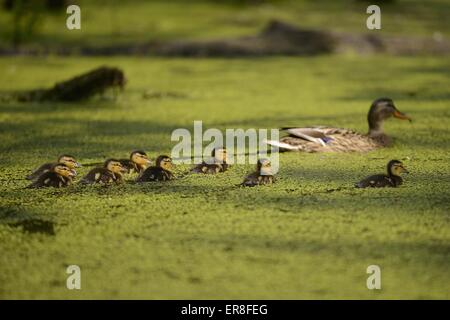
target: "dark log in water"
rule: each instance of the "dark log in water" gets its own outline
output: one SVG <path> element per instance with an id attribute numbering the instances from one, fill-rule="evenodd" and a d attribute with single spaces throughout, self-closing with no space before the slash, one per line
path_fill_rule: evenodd
<path id="1" fill-rule="evenodd" d="M 125 76 L 122 70 L 112 67 L 100 67 L 96 69 L 62 82 L 56 83 L 53 88 L 34 90 L 17 94 L 17 100 L 22 101 L 76 101 L 85 100 L 99 94 L 103 94 L 108 88 L 117 89 L 123 89 L 126 82 Z"/>

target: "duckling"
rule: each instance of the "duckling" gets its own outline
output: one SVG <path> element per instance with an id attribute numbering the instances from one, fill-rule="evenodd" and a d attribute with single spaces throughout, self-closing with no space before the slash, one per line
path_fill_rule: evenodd
<path id="1" fill-rule="evenodd" d="M 173 179 L 174 177 L 173 173 L 170 171 L 173 165 L 172 160 L 169 156 L 161 155 L 156 159 L 156 164 L 146 169 L 136 180 L 136 182 L 141 182 L 160 181 L 164 181 Z"/>
<path id="2" fill-rule="evenodd" d="M 145 152 L 140 150 L 135 150 L 137 151 L 133 151 L 130 155 L 130 159 L 120 159 L 119 161 L 122 165 L 123 167 L 127 169 L 128 173 L 135 172 L 139 174 L 143 172 L 147 167 L 147 166 L 151 164 L 151 160 L 150 160 Z"/>
<path id="3" fill-rule="evenodd" d="M 396 187 L 401 185 L 404 180 L 400 177 L 401 173 L 409 173 L 401 161 L 395 160 L 391 160 L 387 165 L 387 175 L 383 174 L 373 175 L 366 178 L 361 181 L 354 186 L 358 188 L 375 187 Z"/>
<path id="4" fill-rule="evenodd" d="M 28 186 L 28 188 L 54 187 L 58 188 L 62 187 L 66 187 L 72 183 L 72 179 L 76 176 L 76 171 L 65 164 L 59 163 L 51 166 L 49 170 L 43 173 L 39 176 L 35 182 Z"/>
<path id="5" fill-rule="evenodd" d="M 244 186 L 248 186 L 252 187 L 253 186 L 271 184 L 275 182 L 275 178 L 272 172 L 271 163 L 269 159 L 259 159 L 257 165 L 257 171 L 251 174 L 246 177 L 241 185 Z"/>
<path id="6" fill-rule="evenodd" d="M 193 168 L 191 172 L 195 173 L 214 174 L 221 172 L 225 172 L 229 166 L 227 163 L 227 152 L 225 148 L 216 148 L 212 150 L 211 157 L 213 158 L 209 161 L 204 161 Z"/>
<path id="7" fill-rule="evenodd" d="M 123 174 L 127 172 L 127 169 L 123 167 L 119 160 L 113 159 L 109 159 L 105 161 L 105 162 L 103 167 L 97 167 L 93 169 L 86 175 L 85 175 L 81 181 L 82 184 L 90 184 L 99 183 L 106 184 L 114 182 L 118 183 L 123 181 Z"/>
<path id="8" fill-rule="evenodd" d="M 369 129 L 368 134 L 362 134 L 349 129 L 322 126 L 316 127 L 292 128 L 283 128 L 289 135 L 277 141 L 270 140 L 265 142 L 270 145 L 279 147 L 280 151 L 326 152 L 364 152 L 387 146 L 391 143 L 391 139 L 383 132 L 383 122 L 392 116 L 399 119 L 412 121 L 410 117 L 398 110 L 394 104 L 393 100 L 389 98 L 380 98 L 373 101 L 368 114 L 368 119 Z"/>
<path id="9" fill-rule="evenodd" d="M 64 154 L 65 155 L 61 155 L 55 163 L 46 163 L 42 165 L 29 175 L 25 179 L 32 180 L 33 180 L 41 176 L 43 173 L 51 171 L 53 167 L 57 164 L 63 164 L 70 168 L 71 169 L 73 169 L 81 167 L 81 164 L 76 161 L 74 157 L 70 155 Z"/>

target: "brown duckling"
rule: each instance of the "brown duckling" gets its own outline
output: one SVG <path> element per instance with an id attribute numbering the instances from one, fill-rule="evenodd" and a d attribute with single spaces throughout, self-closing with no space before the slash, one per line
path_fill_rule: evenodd
<path id="1" fill-rule="evenodd" d="M 227 152 L 225 148 L 214 148 L 211 154 L 212 159 L 208 161 L 204 161 L 193 168 L 190 172 L 196 173 L 211 174 L 215 174 L 220 172 L 224 172 L 228 169 L 229 165 L 227 163 Z"/>
<path id="2" fill-rule="evenodd" d="M 170 157 L 164 155 L 160 155 L 156 160 L 155 166 L 151 166 L 144 171 L 142 173 L 136 180 L 136 182 L 143 182 L 160 181 L 164 181 L 173 179 L 175 177 L 171 171 L 173 165 L 172 160 Z"/>
<path id="3" fill-rule="evenodd" d="M 127 172 L 127 169 L 123 167 L 119 160 L 113 159 L 109 159 L 105 161 L 105 162 L 103 167 L 97 167 L 93 169 L 86 175 L 85 175 L 81 181 L 81 183 L 86 184 L 90 184 L 99 183 L 106 184 L 114 182 L 118 183 L 123 181 L 123 174 Z"/>
<path id="4" fill-rule="evenodd" d="M 382 174 L 374 175 L 370 176 L 355 184 L 355 187 L 360 188 L 375 187 L 379 188 L 380 187 L 397 187 L 401 185 L 403 181 L 401 174 L 404 173 L 409 173 L 401 161 L 395 160 L 391 160 L 387 165 L 387 174 Z"/>
<path id="5" fill-rule="evenodd" d="M 139 174 L 143 172 L 151 163 L 151 160 L 150 160 L 145 152 L 141 150 L 136 150 L 131 153 L 129 159 L 120 159 L 119 161 L 122 165 L 123 167 L 127 169 L 128 173 L 135 172 Z"/>
<path id="6" fill-rule="evenodd" d="M 278 147 L 280 151 L 324 152 L 365 152 L 390 145 L 391 139 L 383 132 L 383 125 L 384 121 L 392 117 L 411 121 L 411 118 L 397 109 L 392 99 L 388 98 L 380 98 L 373 101 L 368 113 L 368 121 L 369 129 L 368 134 L 359 133 L 349 129 L 324 126 L 315 127 L 291 128 L 283 128 L 289 135 L 282 138 L 278 141 L 265 141 L 270 145 Z"/>
<path id="7" fill-rule="evenodd" d="M 66 187 L 72 183 L 72 179 L 76 176 L 76 171 L 73 169 L 62 163 L 58 163 L 51 166 L 51 168 L 40 175 L 35 182 L 28 186 L 28 188 L 54 187 L 58 188 L 62 187 Z"/>
<path id="8" fill-rule="evenodd" d="M 42 165 L 29 175 L 25 179 L 32 180 L 33 180 L 37 178 L 43 174 L 43 173 L 51 171 L 53 167 L 57 164 L 63 164 L 67 166 L 68 168 L 73 169 L 81 167 L 81 164 L 76 161 L 74 157 L 70 155 L 64 154 L 65 155 L 61 155 L 55 163 L 46 163 Z"/>
<path id="9" fill-rule="evenodd" d="M 259 159 L 257 165 L 257 170 L 253 173 L 247 176 L 244 180 L 241 185 L 244 186 L 248 186 L 252 187 L 253 186 L 271 184 L 275 182 L 275 178 L 272 172 L 271 163 L 269 159 Z"/>

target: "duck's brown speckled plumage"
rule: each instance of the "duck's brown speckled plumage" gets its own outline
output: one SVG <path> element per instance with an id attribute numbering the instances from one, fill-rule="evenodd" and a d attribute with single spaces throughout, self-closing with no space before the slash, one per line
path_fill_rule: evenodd
<path id="1" fill-rule="evenodd" d="M 392 100 L 388 98 L 379 98 L 373 102 L 369 111 L 368 116 L 369 130 L 368 134 L 362 134 L 350 129 L 321 126 L 297 128 L 283 128 L 289 135 L 281 138 L 279 142 L 273 141 L 268 141 L 268 144 L 279 147 L 279 151 L 297 151 L 313 153 L 316 152 L 365 152 L 390 145 L 391 139 L 383 132 L 382 125 L 384 121 L 392 116 L 401 119 L 406 119 L 411 120 L 409 117 L 397 110 Z M 303 132 L 310 133 L 313 138 L 318 138 L 309 140 L 302 135 Z"/>
<path id="2" fill-rule="evenodd" d="M 367 135 L 361 134 L 352 130 L 343 128 L 319 127 L 312 128 L 313 129 L 324 133 L 324 134 L 332 139 L 327 144 L 323 145 L 313 142 L 291 135 L 281 138 L 280 142 L 285 143 L 298 148 L 298 151 L 311 153 L 320 152 L 366 152 L 385 146 L 389 144 L 389 140 L 386 136 L 370 137 Z"/>

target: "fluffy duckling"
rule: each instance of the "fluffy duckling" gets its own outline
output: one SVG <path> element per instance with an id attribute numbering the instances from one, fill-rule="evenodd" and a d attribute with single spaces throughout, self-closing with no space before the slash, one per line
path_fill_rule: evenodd
<path id="1" fill-rule="evenodd" d="M 119 160 L 123 167 L 127 169 L 128 173 L 135 172 L 139 174 L 143 172 L 151 163 L 151 160 L 150 160 L 145 152 L 140 150 L 136 150 L 131 153 L 129 159 L 121 159 Z"/>
<path id="2" fill-rule="evenodd" d="M 74 157 L 70 155 L 64 154 L 65 155 L 61 155 L 55 163 L 46 163 L 42 165 L 29 175 L 25 179 L 32 180 L 33 180 L 41 176 L 43 173 L 48 172 L 52 170 L 56 164 L 63 164 L 67 166 L 68 168 L 73 169 L 80 167 L 81 167 L 81 164 L 77 162 L 75 158 Z"/>
<path id="3" fill-rule="evenodd" d="M 58 188 L 62 187 L 66 187 L 72 183 L 72 179 L 76 176 L 76 171 L 72 169 L 66 165 L 62 163 L 58 163 L 51 166 L 51 168 L 45 172 L 40 175 L 35 182 L 28 186 L 28 188 L 54 187 Z"/>
<path id="4" fill-rule="evenodd" d="M 244 186 L 248 186 L 252 187 L 253 186 L 271 184 L 275 182 L 275 178 L 273 175 L 270 160 L 266 159 L 259 159 L 257 165 L 257 170 L 251 174 L 246 177 L 241 185 Z"/>
<path id="5" fill-rule="evenodd" d="M 372 175 L 364 179 L 354 186 L 358 188 L 377 187 L 396 187 L 402 184 L 403 180 L 401 177 L 401 173 L 409 173 L 401 161 L 395 160 L 391 160 L 387 165 L 387 175 L 385 174 Z"/>
<path id="6" fill-rule="evenodd" d="M 99 183 L 106 184 L 114 182 L 118 183 L 123 181 L 123 174 L 127 172 L 127 169 L 123 167 L 119 160 L 113 159 L 109 159 L 105 161 L 105 162 L 103 167 L 97 167 L 93 169 L 86 175 L 85 175 L 81 181 L 81 183 L 86 184 L 90 184 Z"/>
<path id="7" fill-rule="evenodd" d="M 227 163 L 227 152 L 225 148 L 214 148 L 211 155 L 212 159 L 209 161 L 204 161 L 193 168 L 191 172 L 195 173 L 214 174 L 221 172 L 225 172 L 229 166 Z"/>
<path id="8" fill-rule="evenodd" d="M 171 171 L 173 163 L 170 157 L 164 155 L 160 155 L 156 160 L 156 165 L 148 168 L 144 171 L 142 173 L 136 180 L 136 182 L 164 181 L 173 179 L 175 177 Z"/>

